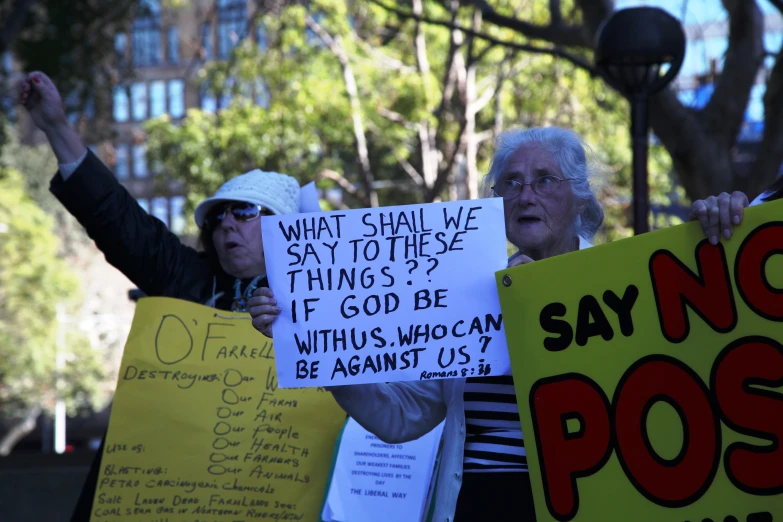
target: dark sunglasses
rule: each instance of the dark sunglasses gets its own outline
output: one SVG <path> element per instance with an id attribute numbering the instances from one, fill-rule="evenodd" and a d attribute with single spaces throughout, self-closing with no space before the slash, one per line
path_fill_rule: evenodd
<path id="1" fill-rule="evenodd" d="M 236 222 L 247 222 L 252 221 L 262 216 L 268 216 L 273 215 L 273 212 L 259 205 L 246 202 L 228 202 L 222 204 L 216 205 L 207 215 L 205 219 L 205 228 L 209 230 L 213 230 L 219 226 L 228 214 L 230 212 Z"/>

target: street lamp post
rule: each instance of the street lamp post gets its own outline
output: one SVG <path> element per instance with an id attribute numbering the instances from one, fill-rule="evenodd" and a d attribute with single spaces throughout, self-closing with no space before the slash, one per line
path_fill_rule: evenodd
<path id="1" fill-rule="evenodd" d="M 626 97 L 631 104 L 631 130 L 633 161 L 633 222 L 635 235 L 649 231 L 649 210 L 647 160 L 649 135 L 648 102 L 650 96 L 660 91 L 674 79 L 682 64 L 685 52 L 685 36 L 680 22 L 662 9 L 650 7 L 636 7 L 616 11 L 604 22 L 598 32 L 595 59 L 597 69 L 606 82 Z"/>

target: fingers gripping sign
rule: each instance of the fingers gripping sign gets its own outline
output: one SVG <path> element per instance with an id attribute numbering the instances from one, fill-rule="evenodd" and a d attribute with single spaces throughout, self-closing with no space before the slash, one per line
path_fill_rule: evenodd
<path id="1" fill-rule="evenodd" d="M 749 204 L 747 196 L 743 192 L 736 191 L 731 194 L 724 192 L 717 196 L 711 196 L 705 199 L 695 201 L 691 208 L 690 220 L 698 220 L 711 244 L 716 245 L 721 235 L 726 239 L 731 238 L 733 227 L 740 224 L 744 216 L 744 210 Z"/>
<path id="2" fill-rule="evenodd" d="M 270 288 L 263 287 L 256 290 L 248 301 L 248 309 L 252 319 L 252 324 L 256 329 L 267 337 L 272 338 L 272 324 L 282 310 L 278 305 Z"/>
<path id="3" fill-rule="evenodd" d="M 516 266 L 531 263 L 535 261 L 528 256 L 523 254 L 519 253 L 512 257 L 508 264 L 508 268 Z"/>

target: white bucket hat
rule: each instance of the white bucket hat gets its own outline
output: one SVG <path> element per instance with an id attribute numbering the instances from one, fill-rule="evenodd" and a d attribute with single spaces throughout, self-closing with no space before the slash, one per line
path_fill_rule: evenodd
<path id="1" fill-rule="evenodd" d="M 199 228 L 203 228 L 205 219 L 210 210 L 217 204 L 230 201 L 239 201 L 253 203 L 268 209 L 277 215 L 299 213 L 300 189 L 298 182 L 293 177 L 275 172 L 266 172 L 256 169 L 231 179 L 222 185 L 213 196 L 200 203 L 195 210 L 195 221 Z"/>

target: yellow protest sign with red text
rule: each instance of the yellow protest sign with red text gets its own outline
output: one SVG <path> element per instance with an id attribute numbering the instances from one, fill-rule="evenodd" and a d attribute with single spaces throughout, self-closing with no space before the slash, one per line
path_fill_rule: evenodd
<path id="1" fill-rule="evenodd" d="M 750 208 L 731 240 L 710 246 L 696 222 L 498 272 L 497 280 L 532 481 L 538 521 L 725 521 L 770 522 L 783 519 L 783 251 L 783 204 L 783 200 Z"/>

